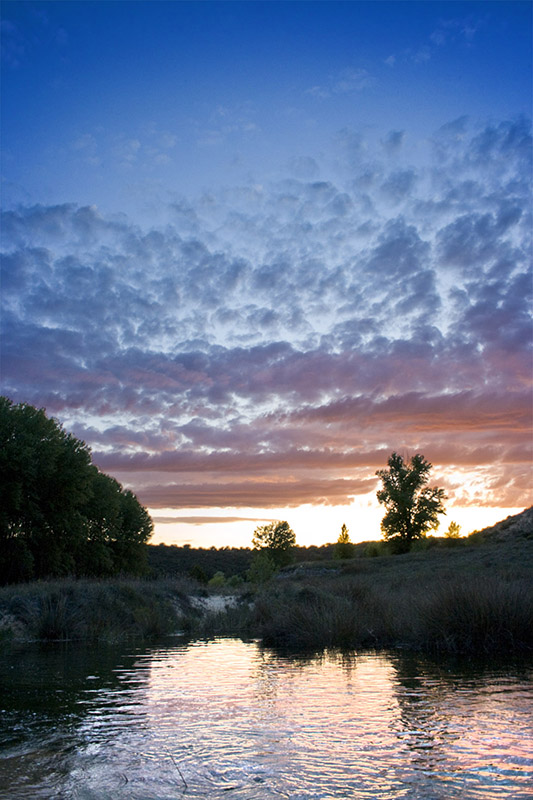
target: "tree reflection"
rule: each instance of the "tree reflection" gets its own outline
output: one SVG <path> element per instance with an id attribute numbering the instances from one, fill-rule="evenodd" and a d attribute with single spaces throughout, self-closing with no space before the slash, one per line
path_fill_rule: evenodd
<path id="1" fill-rule="evenodd" d="M 411 752 L 413 766 L 429 775 L 440 772 L 445 764 L 448 774 L 461 771 L 465 766 L 465 752 L 470 752 L 469 758 L 475 762 L 479 755 L 479 747 L 474 743 L 477 737 L 475 707 L 483 711 L 483 696 L 492 697 L 491 685 L 498 684 L 503 680 L 508 680 L 511 686 L 522 681 L 527 681 L 528 667 L 524 659 L 496 663 L 492 660 L 436 660 L 414 653 L 393 650 L 388 656 L 397 676 L 393 687 L 399 711 L 399 729 L 396 734 L 404 751 Z"/>

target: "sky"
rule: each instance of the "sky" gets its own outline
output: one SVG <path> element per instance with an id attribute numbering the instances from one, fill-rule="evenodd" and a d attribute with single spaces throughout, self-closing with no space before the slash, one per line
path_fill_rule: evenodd
<path id="1" fill-rule="evenodd" d="M 154 543 L 249 547 L 255 526 L 278 518 L 289 521 L 301 546 L 335 541 L 344 522 L 353 541 L 379 538 L 383 510 L 376 501 L 377 472 L 392 453 L 422 453 L 433 465 L 431 481 L 449 494 L 440 532 L 454 519 L 466 534 L 532 505 L 531 215 L 532 7 L 529 2 L 28 2 L 4 0 L 2 7 L 2 283 L 1 393 L 44 409 L 90 446 L 95 464 L 135 492 L 155 520 Z"/>

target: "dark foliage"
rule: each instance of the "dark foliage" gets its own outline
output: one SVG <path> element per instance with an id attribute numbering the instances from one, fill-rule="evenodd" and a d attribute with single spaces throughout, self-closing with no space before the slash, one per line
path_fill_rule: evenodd
<path id="1" fill-rule="evenodd" d="M 446 496 L 443 489 L 427 487 L 428 476 L 432 466 L 421 454 L 415 454 L 407 464 L 399 454 L 393 453 L 388 460 L 388 469 L 378 470 L 376 474 L 382 480 L 382 487 L 377 493 L 378 501 L 384 505 L 387 513 L 380 524 L 384 537 L 391 545 L 393 552 L 399 553 L 408 551 L 413 541 L 424 537 L 428 531 L 438 528 L 438 515 L 445 513 L 443 502 Z"/>
<path id="2" fill-rule="evenodd" d="M 286 521 L 279 521 L 256 527 L 253 537 L 253 545 L 256 550 L 262 550 L 266 551 L 273 562 L 278 567 L 289 564 L 293 559 L 293 551 L 296 544 L 296 538 L 294 532 Z"/>
<path id="3" fill-rule="evenodd" d="M 5 397 L 0 397 L 0 584 L 61 575 L 86 575 L 101 576 L 127 572 L 143 572 L 145 561 L 145 545 L 152 532 L 152 521 L 133 493 L 123 489 L 117 481 L 101 472 L 92 464 L 90 451 L 86 444 L 65 431 L 57 421 L 47 417 L 45 412 L 26 404 L 15 405 Z"/>
<path id="4" fill-rule="evenodd" d="M 225 576 L 239 575 L 244 578 L 250 566 L 253 553 L 250 548 L 193 548 L 189 546 L 161 545 L 148 545 L 148 562 L 150 574 L 155 577 L 173 577 L 177 575 L 187 575 L 204 584 L 218 572 L 223 572 Z"/>
<path id="5" fill-rule="evenodd" d="M 228 547 L 218 548 L 193 548 L 187 545 L 183 546 L 169 545 L 151 545 L 147 545 L 149 572 L 154 577 L 173 577 L 177 575 L 187 575 L 201 582 L 205 582 L 214 576 L 215 572 L 222 572 L 229 577 L 235 575 L 245 578 L 251 566 L 253 557 L 258 552 L 248 548 L 232 548 Z M 302 562 L 312 562 L 326 560 L 332 558 L 334 547 L 333 543 L 321 546 L 295 547 L 292 552 L 294 559 L 297 563 Z"/>

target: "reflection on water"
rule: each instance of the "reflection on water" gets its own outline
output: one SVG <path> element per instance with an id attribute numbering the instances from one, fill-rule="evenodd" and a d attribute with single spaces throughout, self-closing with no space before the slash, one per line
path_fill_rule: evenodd
<path id="1" fill-rule="evenodd" d="M 77 798 L 89 800 L 166 800 L 178 798 L 236 798 L 240 800 L 364 798 L 446 800 L 453 798 L 531 798 L 533 750 L 531 663 L 486 668 L 433 663 L 409 654 L 333 653 L 312 657 L 289 655 L 261 648 L 260 643 L 221 639 L 213 641 L 146 648 L 91 648 L 60 645 L 25 647 L 0 656 L 0 798 Z"/>

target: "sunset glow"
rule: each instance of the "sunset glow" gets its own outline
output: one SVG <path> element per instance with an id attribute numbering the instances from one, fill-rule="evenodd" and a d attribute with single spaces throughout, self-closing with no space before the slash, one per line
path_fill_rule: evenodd
<path id="1" fill-rule="evenodd" d="M 173 3 L 127 2 L 8 2 L 3 5 L 2 361 L 1 394 L 43 408 L 91 446 L 95 463 L 134 491 L 155 519 L 154 542 L 250 546 L 253 528 L 265 520 L 288 519 L 301 545 L 335 541 L 344 522 L 353 541 L 380 538 L 376 470 L 384 467 L 391 452 L 423 454 L 434 466 L 430 483 L 446 488 L 449 498 L 440 531 L 456 520 L 466 534 L 532 505 L 531 134 L 531 3 L 521 2 Z"/>

